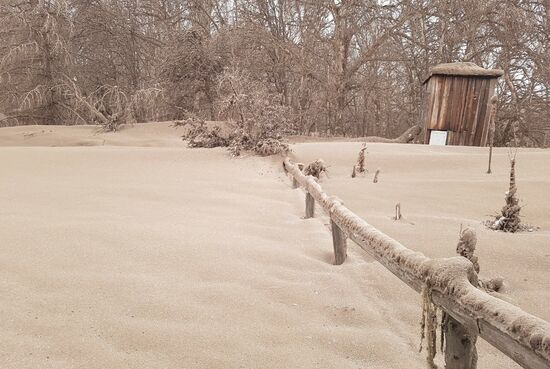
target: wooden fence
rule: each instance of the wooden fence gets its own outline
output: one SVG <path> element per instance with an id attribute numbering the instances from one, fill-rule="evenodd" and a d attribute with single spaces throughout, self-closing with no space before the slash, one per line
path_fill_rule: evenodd
<path id="1" fill-rule="evenodd" d="M 306 218 L 314 217 L 315 202 L 330 216 L 335 259 L 335 264 L 340 265 L 345 261 L 348 237 L 415 291 L 420 292 L 429 284 L 431 290 L 433 303 L 440 307 L 450 318 L 445 330 L 445 355 L 446 369 L 475 369 L 477 360 L 475 344 L 478 336 L 482 338 L 523 367 L 531 369 L 550 369 L 550 324 L 545 321 L 530 314 L 511 304 L 490 295 L 472 285 L 471 281 L 477 278 L 470 261 L 460 256 L 442 259 L 431 259 L 418 252 L 412 251 L 378 230 L 352 212 L 339 199 L 327 195 L 313 176 L 305 176 L 297 165 L 286 159 L 283 163 L 284 171 L 291 176 L 294 189 L 300 187 L 306 192 L 305 208 Z"/>

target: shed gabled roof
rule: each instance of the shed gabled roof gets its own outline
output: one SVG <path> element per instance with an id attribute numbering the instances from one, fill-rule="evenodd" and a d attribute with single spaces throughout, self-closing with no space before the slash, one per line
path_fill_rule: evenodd
<path id="1" fill-rule="evenodd" d="M 446 63 L 440 64 L 430 68 L 428 76 L 425 78 L 424 83 L 428 81 L 433 75 L 441 75 L 464 76 L 469 76 L 492 77 L 497 78 L 503 75 L 505 71 L 498 69 L 486 69 L 479 66 L 474 63 L 470 62 L 458 62 L 456 63 Z"/>

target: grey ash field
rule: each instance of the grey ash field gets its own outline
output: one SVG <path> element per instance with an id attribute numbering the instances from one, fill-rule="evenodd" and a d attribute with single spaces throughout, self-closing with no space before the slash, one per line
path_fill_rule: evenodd
<path id="1" fill-rule="evenodd" d="M 278 159 L 250 157 L 232 160 L 223 149 L 186 149 L 179 131 L 165 122 L 128 127 L 118 133 L 98 134 L 93 127 L 21 127 L 0 129 L 0 292 L 0 367 L 9 369 L 44 368 L 424 368 L 424 354 L 418 353 L 421 298 L 350 242 L 348 260 L 340 267 L 332 266 L 332 243 L 325 216 L 304 220 L 302 190 L 292 190 Z M 483 277 L 503 276 L 507 284 L 502 298 L 545 320 L 550 320 L 550 150 L 520 149 L 517 158 L 517 186 L 524 221 L 542 228 L 534 232 L 507 234 L 488 230 L 481 224 L 502 208 L 508 184 L 508 158 L 506 149 L 495 149 L 492 175 L 485 175 L 487 152 L 484 148 L 386 144 L 368 144 L 366 160 L 368 175 L 353 180 L 350 176 L 361 142 L 293 143 L 293 159 L 306 163 L 322 157 L 329 167 L 329 176 L 321 180 L 324 190 L 341 198 L 351 210 L 404 245 L 432 257 L 454 256 L 460 224 L 476 229 L 478 238 L 477 251 Z M 517 368 L 515 364 L 481 341 L 479 368 Z M 402 205 L 403 221 L 396 222 L 391 219 L 397 202 Z M 379 183 L 371 183 L 375 169 L 380 168 Z"/>

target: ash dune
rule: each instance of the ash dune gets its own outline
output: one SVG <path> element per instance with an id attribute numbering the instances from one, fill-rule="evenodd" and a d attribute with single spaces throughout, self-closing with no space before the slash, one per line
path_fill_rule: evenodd
<path id="1" fill-rule="evenodd" d="M 0 129 L 0 146 L 49 147 L 90 146 L 130 146 L 153 147 L 184 147 L 181 137 L 185 129 L 181 127 L 174 127 L 174 122 L 162 122 L 158 123 L 148 123 L 122 126 L 120 132 L 105 132 L 95 125 L 55 126 L 21 126 L 4 128 Z"/>
<path id="2" fill-rule="evenodd" d="M 37 125 L 31 126 L 22 126 L 2 128 L 0 132 L 0 147 L 11 147 L 15 146 L 32 147 L 62 147 L 85 146 L 119 146 L 150 147 L 186 147 L 181 137 L 188 129 L 182 126 L 176 126 L 173 121 L 151 123 L 129 124 L 121 125 L 119 132 L 106 132 L 96 125 L 81 125 L 69 126 L 55 125 L 41 126 Z M 229 127 L 225 123 L 216 121 L 207 121 L 208 126 L 220 126 L 224 132 L 228 132 Z"/>
<path id="3" fill-rule="evenodd" d="M 373 286 L 379 268 L 360 259 L 350 262 L 345 270 L 331 266 L 331 236 L 319 220 L 301 220 L 301 193 L 291 190 L 279 170 L 279 164 L 256 158 L 229 160 L 225 151 L 163 147 L 1 147 L 0 164 L 3 173 L 0 183 L 0 240 L 1 339 L 0 362 L 2 368 L 308 368 L 361 367 L 384 368 L 389 364 L 395 368 L 409 368 L 411 362 L 422 363 L 422 357 L 416 354 L 417 332 L 402 330 L 400 319 Z M 171 137 L 150 137 L 148 132 L 141 140 L 165 142 Z M 62 135 L 71 136 L 76 128 L 70 127 Z M 73 136 L 66 145 L 79 140 Z"/>
<path id="4" fill-rule="evenodd" d="M 260 158 L 230 159 L 223 149 L 186 149 L 181 141 L 181 132 L 166 123 L 138 125 L 114 134 L 96 134 L 93 127 L 23 127 L 0 129 L 0 241 L 0 345 L 0 367 L 9 368 L 423 368 L 424 354 L 418 354 L 420 309 L 420 297 L 351 244 L 348 259 L 342 267 L 331 266 L 332 244 L 325 217 L 303 220 L 303 192 L 290 189 L 289 181 L 281 173 L 279 160 Z M 525 220 L 544 229 L 535 233 L 512 236 L 481 230 L 478 222 L 501 206 L 506 185 L 505 153 L 497 151 L 494 176 L 484 175 L 484 152 L 469 148 L 434 148 L 383 144 L 369 145 L 368 168 L 381 167 L 380 184 L 374 185 L 366 178 L 349 179 L 358 143 L 294 144 L 294 153 L 301 162 L 321 156 L 330 166 L 330 177 L 322 182 L 327 191 L 342 198 L 350 208 L 407 246 L 434 257 L 453 255 L 460 222 L 478 228 L 478 252 L 483 273 L 503 275 L 509 283 L 509 296 L 524 309 L 548 320 L 548 282 L 549 200 L 543 188 L 548 186 L 548 151 L 521 151 L 518 157 L 518 194 L 529 206 L 524 209 Z M 480 368 L 517 368 L 512 362 L 481 343 Z M 389 219 L 396 201 L 401 201 L 406 222 L 396 224 Z M 88 140 L 102 144 L 77 147 Z"/>

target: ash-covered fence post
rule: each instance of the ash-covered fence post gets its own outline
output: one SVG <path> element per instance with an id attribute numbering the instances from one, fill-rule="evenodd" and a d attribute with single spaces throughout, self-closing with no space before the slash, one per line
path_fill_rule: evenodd
<path id="1" fill-rule="evenodd" d="M 477 353 L 476 344 L 478 335 L 478 331 L 461 323 L 446 312 L 444 321 L 442 325 L 445 339 L 445 369 L 477 369 Z M 474 269 L 468 277 L 469 282 L 474 286 L 478 286 L 478 276 Z"/>
<path id="2" fill-rule="evenodd" d="M 477 369 L 477 351 L 475 346 L 477 339 L 477 332 L 472 332 L 465 326 L 447 314 L 447 318 L 444 326 L 445 336 L 445 369 Z"/>
<path id="3" fill-rule="evenodd" d="M 335 259 L 335 265 L 340 265 L 344 263 L 346 259 L 347 255 L 347 238 L 345 234 L 331 217 L 331 227 L 333 242 L 334 251 Z"/>
<path id="4" fill-rule="evenodd" d="M 308 192 L 306 192 L 305 203 L 306 203 L 305 214 L 305 218 L 307 219 L 312 218 L 314 217 L 315 207 L 315 201 L 312 195 Z"/>

